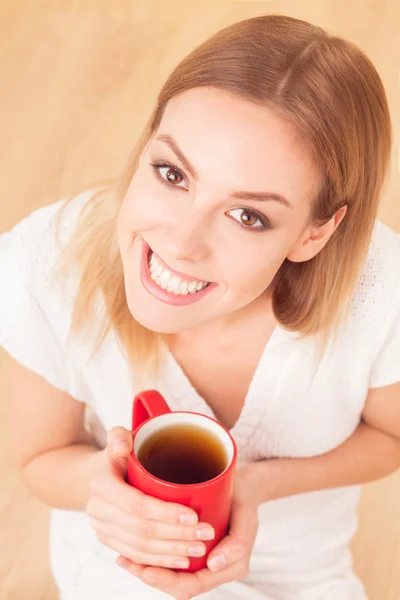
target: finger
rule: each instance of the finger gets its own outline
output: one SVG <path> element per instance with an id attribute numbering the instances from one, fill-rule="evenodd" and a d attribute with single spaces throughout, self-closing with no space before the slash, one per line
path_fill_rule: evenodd
<path id="1" fill-rule="evenodd" d="M 140 576 L 143 581 L 149 585 L 169 594 L 173 597 L 176 597 L 178 590 L 182 595 L 190 598 L 199 594 L 202 590 L 202 583 L 199 579 L 196 573 L 175 572 L 165 568 L 148 566 L 145 567 Z"/>
<path id="2" fill-rule="evenodd" d="M 97 535 L 117 540 L 138 552 L 149 554 L 157 555 L 189 557 L 200 557 L 206 555 L 206 547 L 204 543 L 196 541 L 192 542 L 173 540 L 165 540 L 153 539 L 146 537 L 140 537 L 127 530 L 122 528 L 117 525 L 96 519 L 91 517 L 91 525 L 95 530 Z"/>
<path id="3" fill-rule="evenodd" d="M 104 472 L 101 477 L 94 478 L 92 486 L 92 491 L 96 496 L 100 496 L 109 503 L 114 504 L 127 514 L 144 519 L 151 519 L 173 524 L 194 525 L 198 524 L 198 517 L 196 512 L 188 507 L 176 503 L 166 502 L 145 494 L 117 477 L 113 477 Z"/>
<path id="4" fill-rule="evenodd" d="M 257 528 L 254 516 L 245 505 L 234 504 L 232 507 L 231 519 L 229 533 L 210 553 L 207 560 L 207 565 L 210 570 L 215 572 L 228 566 L 249 554 L 254 543 Z"/>
<path id="5" fill-rule="evenodd" d="M 147 584 L 175 597 L 177 589 L 185 596 L 190 598 L 207 592 L 227 582 L 241 580 L 247 575 L 247 570 L 244 561 L 239 561 L 226 569 L 217 573 L 213 573 L 207 569 L 203 569 L 194 573 L 174 572 L 164 568 L 149 566 L 144 568 L 139 575 L 135 565 L 131 564 L 126 567 L 132 574 L 136 574 Z"/>
<path id="6" fill-rule="evenodd" d="M 102 544 L 116 551 L 122 555 L 128 558 L 136 564 L 150 566 L 160 566 L 169 569 L 181 569 L 188 568 L 190 563 L 189 559 L 181 556 L 174 556 L 154 555 L 143 552 L 136 551 L 119 540 L 102 534 L 98 534 L 97 537 Z"/>
<path id="7" fill-rule="evenodd" d="M 142 573 L 146 568 L 146 566 L 137 564 L 132 561 L 123 555 L 119 555 L 116 560 L 116 564 L 120 567 L 128 571 L 133 575 L 137 577 L 141 577 Z"/>
<path id="8" fill-rule="evenodd" d="M 178 583 L 179 578 L 176 573 L 172 572 L 167 569 L 154 567 L 145 567 L 134 563 L 125 557 L 120 556 L 117 560 L 117 564 L 135 576 L 139 578 L 148 585 L 168 594 L 173 598 L 179 599 L 182 598 L 186 599 L 190 598 L 195 594 L 188 594 L 179 590 Z M 171 585 L 166 586 L 160 579 L 155 579 L 147 574 L 148 570 L 164 573 L 171 573 L 176 576 L 176 583 Z"/>
<path id="9" fill-rule="evenodd" d="M 228 536 L 216 547 L 215 551 L 211 552 L 207 559 L 207 565 L 210 571 L 215 572 L 226 568 L 237 561 L 245 557 L 247 551 L 245 546 L 241 544 L 232 543 Z"/>
<path id="10" fill-rule="evenodd" d="M 128 464 L 128 458 L 132 450 L 132 433 L 123 427 L 118 426 L 111 429 L 107 434 L 107 453 L 111 466 L 117 473 L 126 475 Z"/>
<path id="11" fill-rule="evenodd" d="M 232 581 L 239 581 L 248 576 L 248 561 L 240 559 L 227 567 L 217 572 L 213 572 L 208 569 L 202 569 L 196 573 L 199 580 L 199 588 L 204 592 L 208 591 L 225 583 Z"/>
<path id="12" fill-rule="evenodd" d="M 197 596 L 213 589 L 227 582 L 240 580 L 247 576 L 247 569 L 245 561 L 239 561 L 220 572 L 214 573 L 207 569 L 203 569 L 194 573 L 174 572 L 164 568 L 149 566 L 144 568 L 140 575 L 141 578 L 145 583 L 172 595 L 178 590 L 189 597 Z M 132 564 L 132 572 L 136 570 Z"/>
<path id="13" fill-rule="evenodd" d="M 186 526 L 161 522 L 147 519 L 139 519 L 133 515 L 129 515 L 118 507 L 106 501 L 102 498 L 97 498 L 95 503 L 88 508 L 88 515 L 95 519 L 116 525 L 137 536 L 152 539 L 184 540 L 193 541 L 214 539 L 215 535 L 214 529 L 209 525 L 205 523 L 200 523 L 196 526 Z"/>

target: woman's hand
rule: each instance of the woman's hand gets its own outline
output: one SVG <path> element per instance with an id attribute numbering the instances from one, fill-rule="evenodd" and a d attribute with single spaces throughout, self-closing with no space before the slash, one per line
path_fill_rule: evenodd
<path id="1" fill-rule="evenodd" d="M 91 518 L 91 524 L 95 531 L 100 542 L 140 565 L 148 565 L 171 568 L 188 568 L 190 556 L 203 556 L 206 552 L 205 544 L 199 540 L 213 539 L 215 535 L 213 528 L 205 523 L 198 523 L 198 517 L 195 511 L 183 505 L 163 501 L 144 494 L 126 482 L 128 458 L 132 448 L 132 433 L 121 427 L 116 427 L 110 431 L 107 437 L 107 447 L 103 450 L 99 466 L 91 484 L 89 499 L 86 506 L 86 511 Z"/>
<path id="2" fill-rule="evenodd" d="M 200 570 L 195 573 L 176 572 L 163 568 L 148 567 L 136 564 L 124 556 L 118 557 L 117 564 L 140 578 L 146 583 L 170 595 L 177 600 L 188 600 L 193 597 L 213 589 L 224 583 L 242 579 L 248 575 L 250 557 L 258 529 L 258 517 L 257 510 L 261 500 L 259 496 L 259 486 L 250 474 L 249 468 L 245 467 L 237 470 L 229 530 L 228 535 L 211 551 L 207 561 L 208 568 Z"/>

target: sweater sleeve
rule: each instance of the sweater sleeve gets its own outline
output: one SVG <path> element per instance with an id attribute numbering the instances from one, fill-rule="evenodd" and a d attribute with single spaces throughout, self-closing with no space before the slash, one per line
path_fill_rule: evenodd
<path id="1" fill-rule="evenodd" d="M 0 279 L 2 283 L 2 289 L 0 293 L 0 345 L 15 359 L 24 366 L 45 378 L 50 384 L 63 391 L 67 390 L 63 352 L 50 326 L 42 307 L 29 288 L 27 270 L 29 263 L 28 259 L 23 250 L 21 240 L 18 235 L 18 228 L 0 235 Z"/>
<path id="2" fill-rule="evenodd" d="M 69 391 L 73 377 L 69 364 L 65 341 L 69 330 L 71 314 L 66 308 L 70 299 L 61 296 L 52 284 L 50 275 L 60 253 L 60 247 L 57 241 L 55 224 L 58 212 L 65 200 L 63 199 L 50 205 L 37 209 L 8 231 L 0 235 L 0 345 L 19 363 L 40 375 L 52 385 L 63 391 Z M 91 193 L 85 192 L 75 198 L 62 221 L 62 236 L 67 240 L 74 229 L 77 214 Z"/>

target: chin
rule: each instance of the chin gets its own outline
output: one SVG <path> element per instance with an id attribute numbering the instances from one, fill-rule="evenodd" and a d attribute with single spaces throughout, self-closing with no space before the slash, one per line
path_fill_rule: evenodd
<path id="1" fill-rule="evenodd" d="M 132 316 L 140 325 L 153 332 L 163 334 L 171 334 L 180 333 L 194 326 L 191 324 L 182 322 L 182 319 L 179 319 L 179 323 L 175 322 L 175 319 L 159 315 L 159 318 L 149 310 L 148 306 L 142 307 L 142 309 L 132 303 L 128 302 L 128 307 Z"/>
<path id="2" fill-rule="evenodd" d="M 153 332 L 161 334 L 172 334 L 179 333 L 183 330 L 172 326 L 166 322 L 157 322 L 148 318 L 141 319 L 141 318 L 133 315 L 136 321 L 141 325 L 147 329 Z"/>

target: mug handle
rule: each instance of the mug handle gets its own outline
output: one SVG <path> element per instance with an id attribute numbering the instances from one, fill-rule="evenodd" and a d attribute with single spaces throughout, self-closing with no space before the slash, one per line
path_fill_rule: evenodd
<path id="1" fill-rule="evenodd" d="M 138 426 L 148 419 L 154 417 L 162 415 L 171 412 L 171 410 L 162 395 L 157 390 L 145 390 L 136 395 L 134 399 L 132 413 L 132 433 L 136 430 Z"/>

